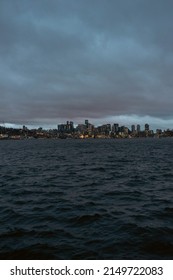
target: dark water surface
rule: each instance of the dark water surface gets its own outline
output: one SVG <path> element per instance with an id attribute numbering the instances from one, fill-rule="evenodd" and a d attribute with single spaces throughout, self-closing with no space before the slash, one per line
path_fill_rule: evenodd
<path id="1" fill-rule="evenodd" d="M 103 140 L 99 139 L 83 140 L 35 140 L 13 141 L 0 141 L 0 259 L 7 259 L 173 259 L 173 137 L 164 139 L 110 139 Z"/>

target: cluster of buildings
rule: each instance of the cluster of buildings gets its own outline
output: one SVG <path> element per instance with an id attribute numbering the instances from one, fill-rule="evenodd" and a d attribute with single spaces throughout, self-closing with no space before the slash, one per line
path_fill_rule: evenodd
<path id="1" fill-rule="evenodd" d="M 173 136 L 173 130 L 169 130 L 169 129 L 162 131 L 162 129 L 158 129 L 154 132 L 147 123 L 145 124 L 143 129 L 140 128 L 142 127 L 138 124 L 136 125 L 132 125 L 130 129 L 129 128 L 125 126 L 121 126 L 117 123 L 112 124 L 114 125 L 108 124 L 104 124 L 96 127 L 87 120 L 86 119 L 84 124 L 78 124 L 75 128 L 72 121 L 68 121 L 64 124 L 59 124 L 58 127 L 58 134 L 60 138 L 66 136 L 66 137 L 85 138 L 124 138 L 145 137 L 150 137 Z"/>
<path id="2" fill-rule="evenodd" d="M 37 129 L 29 129 L 25 126 L 20 129 L 12 128 L 8 128 L 0 126 L 0 140 L 7 139 L 27 139 L 36 138 L 34 139 L 41 138 L 62 138 L 60 139 L 71 138 L 79 139 L 88 138 L 124 138 L 147 137 L 173 137 L 173 130 L 168 129 L 166 130 L 157 129 L 155 132 L 151 130 L 149 124 L 145 124 L 142 130 L 140 124 L 132 125 L 130 129 L 125 126 L 121 126 L 117 123 L 112 124 L 103 124 L 96 127 L 87 120 L 85 122 L 76 126 L 75 127 L 73 121 L 68 121 L 65 123 L 58 125 L 56 129 L 52 129 L 46 130 L 40 127 Z"/>

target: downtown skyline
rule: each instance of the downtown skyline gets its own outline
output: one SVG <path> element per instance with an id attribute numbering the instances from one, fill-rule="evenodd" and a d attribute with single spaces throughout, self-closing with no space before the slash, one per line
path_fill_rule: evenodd
<path id="1" fill-rule="evenodd" d="M 100 126 L 104 124 L 110 124 L 111 126 L 118 122 L 119 126 L 124 126 L 129 128 L 130 129 L 133 125 L 138 126 L 136 125 L 140 125 L 141 128 L 145 128 L 145 124 L 149 124 L 152 130 L 155 131 L 158 129 L 165 130 L 171 130 L 173 129 L 173 125 L 171 121 L 167 120 L 163 120 L 159 122 L 157 118 L 153 120 L 154 119 L 147 116 L 137 119 L 137 116 L 129 116 L 131 117 L 125 116 L 119 116 L 115 118 L 102 119 L 96 120 L 92 118 L 88 120 L 96 127 Z M 52 124 L 51 123 L 46 125 L 45 124 L 44 122 L 40 122 L 33 124 L 26 121 L 27 122 L 22 122 L 17 124 L 11 123 L 6 123 L 3 119 L 2 123 L 0 120 L 0 126 L 3 127 L 12 128 L 16 128 L 20 129 L 22 127 L 26 125 L 29 129 L 37 129 L 41 127 L 46 130 L 52 129 L 56 129 L 58 124 L 63 124 L 67 122 L 67 118 L 63 118 L 61 119 L 57 118 L 57 122 Z M 75 127 L 85 122 L 84 118 L 78 119 L 80 118 L 74 118 L 72 121 Z"/>
<path id="2" fill-rule="evenodd" d="M 151 124 L 147 123 L 143 123 L 142 125 L 138 123 L 134 123 L 130 125 L 123 123 L 116 122 L 112 123 L 105 122 L 97 124 L 92 123 L 90 120 L 86 119 L 85 120 L 81 120 L 78 124 L 76 123 L 72 120 L 67 120 L 64 122 L 59 123 L 53 126 L 46 127 L 42 126 L 33 126 L 31 125 L 27 126 L 23 124 L 24 125 L 19 125 L 7 124 L 3 123 L 2 125 L 0 122 L 0 129 L 3 130 L 9 129 L 16 130 L 36 130 L 47 131 L 51 130 L 64 131 L 68 131 L 67 127 L 71 127 L 69 131 L 80 131 L 80 128 L 85 131 L 86 128 L 92 131 L 93 130 L 101 128 L 109 127 L 109 131 L 111 132 L 115 132 L 115 127 L 118 127 L 119 131 L 124 130 L 124 129 L 129 131 L 129 133 L 134 132 L 140 132 L 149 131 L 152 133 L 157 133 L 157 131 L 163 132 L 166 131 L 173 131 L 173 127 L 166 127 L 168 128 L 164 129 L 161 127 L 154 128 Z"/>
<path id="3" fill-rule="evenodd" d="M 74 139 L 99 138 L 105 139 L 116 138 L 122 139 L 127 138 L 153 138 L 169 137 L 173 137 L 173 129 L 163 130 L 159 128 L 154 131 L 147 122 L 142 128 L 139 124 L 135 125 L 133 124 L 130 128 L 124 125 L 120 125 L 117 123 L 112 124 L 114 125 L 108 124 L 102 124 L 99 126 L 95 126 L 86 119 L 85 122 L 77 125 L 74 125 L 73 121 L 66 121 L 66 123 L 57 124 L 57 128 L 45 129 L 42 127 L 34 128 L 36 129 L 31 129 L 25 126 L 19 128 L 0 126 L 0 140 L 13 140 L 36 139 L 61 139 L 72 138 Z"/>

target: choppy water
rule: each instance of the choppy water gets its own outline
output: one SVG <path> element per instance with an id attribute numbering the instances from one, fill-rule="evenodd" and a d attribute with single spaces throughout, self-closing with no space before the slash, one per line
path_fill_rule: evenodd
<path id="1" fill-rule="evenodd" d="M 99 140 L 95 139 L 87 140 L 35 140 L 13 141 L 0 141 L 0 259 L 7 259 L 173 259 L 173 138 L 165 139 L 113 139 Z"/>

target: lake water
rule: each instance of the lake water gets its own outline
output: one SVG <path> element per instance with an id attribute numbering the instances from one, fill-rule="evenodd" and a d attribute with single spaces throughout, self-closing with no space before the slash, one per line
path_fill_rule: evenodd
<path id="1" fill-rule="evenodd" d="M 108 259 L 173 259 L 173 138 L 155 139 L 137 139 L 88 139 L 42 140 L 0 141 L 0 259 Z"/>

